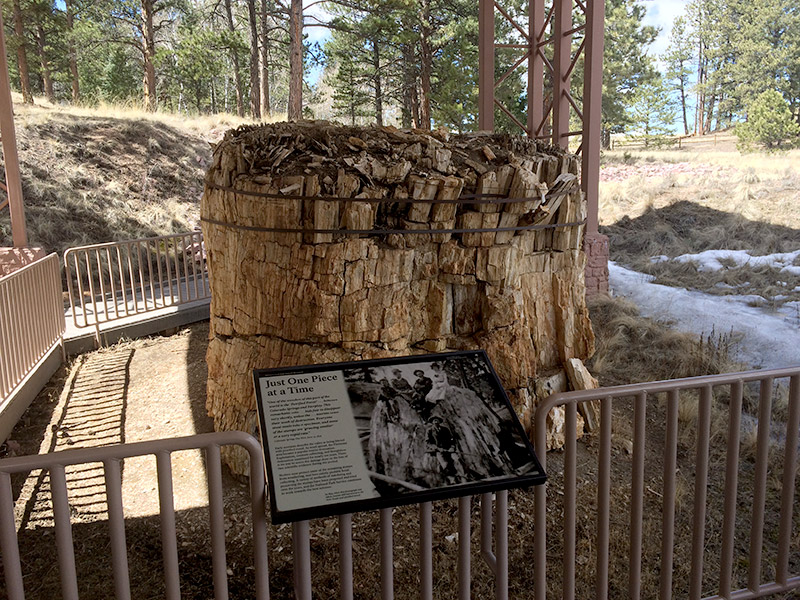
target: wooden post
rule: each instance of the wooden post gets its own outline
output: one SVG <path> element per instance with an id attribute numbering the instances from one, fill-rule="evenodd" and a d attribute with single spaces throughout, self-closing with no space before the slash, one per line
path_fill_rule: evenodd
<path id="1" fill-rule="evenodd" d="M 27 238 L 23 200 L 13 112 L 13 105 L 11 96 L 3 21 L 0 14 L 0 134 L 2 138 L 3 156 L 5 168 L 12 232 L 12 242 L 15 247 L 22 247 L 27 246 Z"/>

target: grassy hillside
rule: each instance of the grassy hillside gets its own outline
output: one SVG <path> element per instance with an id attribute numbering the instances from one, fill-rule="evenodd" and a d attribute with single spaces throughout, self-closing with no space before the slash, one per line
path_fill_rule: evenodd
<path id="1" fill-rule="evenodd" d="M 108 108 L 95 110 L 58 107 L 40 103 L 32 107 L 18 103 L 14 106 L 29 243 L 60 252 L 71 246 L 188 231 L 197 226 L 203 177 L 211 156 L 211 144 L 239 122 L 231 118 L 182 119 L 172 115 L 156 115 Z M 0 245 L 11 245 L 9 212 L 0 210 Z"/>

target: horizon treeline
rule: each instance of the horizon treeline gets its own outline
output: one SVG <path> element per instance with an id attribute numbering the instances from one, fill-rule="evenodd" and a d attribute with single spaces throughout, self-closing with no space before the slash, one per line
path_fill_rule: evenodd
<path id="1" fill-rule="evenodd" d="M 443 126 L 459 132 L 477 129 L 478 63 L 478 3 L 474 0 L 342 0 L 304 3 L 295 0 L 1 0 L 12 84 L 28 103 L 38 94 L 56 102 L 90 105 L 101 102 L 137 104 L 146 109 L 196 114 L 232 113 L 253 118 L 326 118 L 354 124 L 387 124 L 423 128 Z M 797 120 L 800 113 L 800 8 L 795 0 L 692 0 L 672 27 L 669 48 L 661 58 L 650 54 L 659 29 L 644 25 L 645 5 L 635 0 L 606 0 L 603 125 L 605 135 L 629 131 L 671 131 L 677 121 L 686 132 L 706 132 L 746 118 L 747 108 L 764 90 L 779 91 Z M 526 91 L 524 69 L 504 79 L 495 92 L 513 118 L 525 123 Z M 523 42 L 519 32 L 496 10 L 496 42 L 511 46 Z M 521 56 L 519 48 L 497 47 L 495 70 L 498 80 Z M 521 0 L 506 0 L 503 8 L 524 27 L 528 2 Z M 581 102 L 583 63 L 579 59 L 572 73 L 573 96 Z M 496 110 L 497 129 L 514 131 L 512 118 Z M 321 43 L 309 42 L 309 32 L 320 27 L 328 30 Z M 582 44 L 583 31 L 573 33 L 573 52 Z M 544 45 L 546 59 L 553 50 Z"/>

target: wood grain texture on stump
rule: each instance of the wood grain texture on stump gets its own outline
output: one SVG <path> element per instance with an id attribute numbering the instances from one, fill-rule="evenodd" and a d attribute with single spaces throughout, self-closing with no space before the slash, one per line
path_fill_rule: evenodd
<path id="1" fill-rule="evenodd" d="M 338 127 L 323 121 L 243 127 L 228 133 L 216 149 L 207 177 L 201 212 L 212 289 L 207 408 L 218 430 L 256 430 L 252 369 L 480 348 L 485 348 L 525 427 L 530 426 L 537 376 L 560 368 L 570 358 L 586 359 L 593 353 L 594 339 L 585 303 L 583 225 L 535 230 L 475 232 L 452 231 L 583 222 L 586 205 L 577 184 L 578 162 L 574 156 L 525 138 L 499 134 L 448 135 L 441 132 L 403 131 L 392 128 Z M 246 459 L 230 452 L 225 457 L 235 472 L 246 472 Z M 475 193 L 525 199 L 520 202 L 480 202 Z M 397 232 L 385 234 L 331 232 L 338 229 Z M 266 229 L 300 230 L 280 233 Z M 461 203 L 445 203 L 466 196 Z"/>

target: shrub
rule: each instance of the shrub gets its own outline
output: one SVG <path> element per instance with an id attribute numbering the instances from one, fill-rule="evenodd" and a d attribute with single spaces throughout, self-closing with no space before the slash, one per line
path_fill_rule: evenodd
<path id="1" fill-rule="evenodd" d="M 759 144 L 769 149 L 779 148 L 785 140 L 791 144 L 797 142 L 800 135 L 800 126 L 793 118 L 788 104 L 781 94 L 774 90 L 767 90 L 759 95 L 748 108 L 748 116 L 747 121 L 738 125 L 735 130 L 738 140 L 739 147 L 743 149 L 752 149 L 754 144 Z"/>

